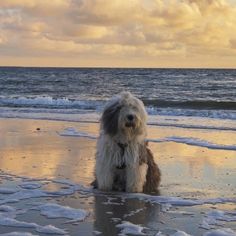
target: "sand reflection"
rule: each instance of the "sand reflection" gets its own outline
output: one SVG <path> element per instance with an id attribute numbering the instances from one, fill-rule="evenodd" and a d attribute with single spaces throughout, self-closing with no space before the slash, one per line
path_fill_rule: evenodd
<path id="1" fill-rule="evenodd" d="M 69 179 L 74 182 L 87 185 L 93 180 L 93 175 L 95 150 L 96 140 L 74 137 L 62 137 L 57 133 L 68 127 L 73 127 L 78 130 L 90 133 L 97 134 L 98 130 L 98 124 L 90 124 L 50 121 L 6 119 L 0 119 L 0 131 L 1 135 L 0 146 L 0 166 L 3 171 L 12 173 L 18 175 L 25 175 L 30 177 L 45 178 L 52 178 Z M 212 197 L 219 196 L 231 196 L 235 194 L 236 182 L 235 184 L 236 172 L 235 151 L 215 150 L 171 142 L 166 143 L 151 143 L 149 144 L 162 171 L 161 194 L 168 195 L 180 195 L 188 197 L 199 197 L 207 194 Z M 149 138 L 160 138 L 173 135 L 182 136 L 189 136 L 197 138 L 201 137 L 212 142 L 218 142 L 219 135 L 212 131 L 208 132 L 206 131 L 155 127 L 149 126 Z M 236 140 L 236 134 L 232 132 L 224 132 L 222 130 L 220 134 L 224 143 L 232 143 L 232 139 Z"/>
<path id="2" fill-rule="evenodd" d="M 63 129 L 64 123 L 62 122 L 34 121 L 30 120 L 6 120 L 0 128 L 2 137 L 0 141 L 0 166 L 3 171 L 12 173 L 18 175 L 25 175 L 30 177 L 45 178 L 66 178 L 76 182 L 89 183 L 93 176 L 95 142 L 96 141 L 70 137 L 62 137 L 57 134 L 57 131 Z M 40 127 L 39 131 L 36 130 Z"/>

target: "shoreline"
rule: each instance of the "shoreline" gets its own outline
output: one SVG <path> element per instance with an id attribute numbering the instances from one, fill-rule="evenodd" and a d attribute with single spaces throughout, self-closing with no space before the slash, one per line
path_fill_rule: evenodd
<path id="1" fill-rule="evenodd" d="M 36 202 L 52 202 L 74 208 L 82 209 L 90 213 L 88 217 L 74 225 L 69 223 L 64 225 L 70 235 L 94 235 L 96 231 L 102 232 L 102 235 L 117 235 L 121 230 L 117 225 L 125 221 L 148 228 L 146 235 L 152 235 L 160 231 L 168 236 L 180 230 L 193 235 L 201 235 L 213 229 L 226 228 L 236 229 L 236 219 L 230 222 L 226 222 L 228 212 L 235 212 L 235 203 L 228 200 L 236 200 L 236 174 L 235 151 L 210 149 L 206 147 L 192 146 L 174 141 L 157 143 L 150 142 L 149 145 L 162 172 L 161 193 L 156 203 L 149 195 L 146 200 L 137 194 L 134 198 L 126 198 L 124 194 L 114 194 L 94 193 L 89 190 L 93 178 L 93 174 L 96 139 L 72 136 L 63 136 L 59 134 L 71 127 L 78 132 L 98 136 L 98 123 L 90 123 L 26 119 L 0 118 L 0 131 L 1 135 L 0 146 L 1 185 L 0 190 L 0 197 L 2 201 L 12 194 L 3 194 L 3 188 L 21 191 L 23 182 L 34 182 L 37 190 L 53 191 L 61 193 L 58 197 L 50 196 L 36 198 Z M 189 137 L 204 139 L 210 142 L 232 145 L 236 137 L 236 133 L 227 131 L 197 130 L 172 127 L 148 126 L 148 139 L 163 139 L 168 136 Z M 32 211 L 26 207 L 26 213 L 18 215 L 16 219 L 41 224 L 51 224 L 59 227 L 63 220 L 52 220 L 37 213 L 31 219 Z M 36 233 L 34 229 L 8 226 L 3 226 L 0 221 L 0 233 L 19 231 Z M 222 226 L 209 223 L 209 215 L 212 211 L 225 212 L 221 220 Z M 9 202 L 8 205 L 23 209 L 25 204 L 34 204 L 34 196 L 24 200 L 19 200 L 14 203 Z M 202 203 L 198 205 L 180 205 L 181 201 L 186 204 L 187 200 Z M 89 192 L 85 193 L 77 186 L 84 186 Z M 69 181 L 64 183 L 52 182 L 55 180 Z M 212 198 L 215 204 L 206 201 Z M 172 202 L 177 201 L 177 206 Z M 226 200 L 220 202 L 220 198 Z M 161 204 L 160 199 L 164 199 Z"/>
<path id="2" fill-rule="evenodd" d="M 89 170 L 87 174 L 92 182 L 95 157 L 96 138 L 98 135 L 99 127 L 98 123 L 92 123 L 41 120 L 29 119 L 7 119 L 0 118 L 0 131 L 9 141 L 8 146 L 10 153 L 2 139 L 0 143 L 4 150 L 4 154 L 1 149 L 1 166 L 4 167 L 4 161 L 12 163 L 13 159 L 8 159 L 9 154 L 16 159 L 27 161 L 31 163 L 33 169 L 36 169 L 34 162 L 39 165 L 37 158 L 42 158 L 46 164 L 54 166 L 63 165 L 67 168 L 73 165 L 73 160 L 77 163 L 81 162 L 80 156 L 86 159 L 86 163 Z M 201 180 L 204 184 L 204 169 L 207 167 L 217 172 L 222 169 L 230 168 L 233 171 L 225 170 L 228 176 L 230 177 L 229 173 L 236 174 L 234 168 L 236 165 L 234 162 L 235 150 L 227 150 L 227 147 L 231 147 L 236 139 L 236 133 L 227 131 L 196 130 L 174 127 L 148 126 L 148 133 L 147 140 L 151 149 L 154 154 L 156 162 L 160 165 L 163 170 L 164 174 L 171 175 L 167 178 L 163 176 L 163 181 L 168 180 L 166 184 L 172 184 L 169 178 L 180 179 L 177 175 L 178 168 L 174 166 L 180 166 L 185 173 L 185 178 L 190 179 L 198 186 L 197 179 L 199 179 L 201 173 Z M 212 148 L 198 143 L 201 139 L 207 142 L 218 146 Z M 211 174 L 209 177 L 217 187 L 218 183 L 216 179 L 216 175 Z M 68 175 L 61 170 L 64 178 L 71 178 Z M 42 149 L 49 157 L 52 156 L 52 159 L 45 158 Z M 225 175 L 224 180 L 233 184 L 232 180 L 225 179 Z M 11 164 L 12 172 L 16 171 Z M 191 176 L 195 174 L 198 178 Z M 15 147 L 15 154 L 12 153 Z M 39 167 L 43 170 L 43 165 Z M 174 173 L 169 174 L 169 170 Z M 51 170 L 47 170 L 49 174 Z M 192 169 L 197 172 L 192 172 Z M 194 141 L 197 143 L 190 143 Z M 18 145 L 14 146 L 16 142 Z"/>

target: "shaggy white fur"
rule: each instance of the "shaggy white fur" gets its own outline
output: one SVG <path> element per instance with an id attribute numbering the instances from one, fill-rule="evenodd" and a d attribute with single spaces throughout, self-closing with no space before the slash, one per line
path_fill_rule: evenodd
<path id="1" fill-rule="evenodd" d="M 101 119 L 100 134 L 97 142 L 96 163 L 95 171 L 97 186 L 100 190 L 109 191 L 115 188 L 114 185 L 118 183 L 125 188 L 124 191 L 129 192 L 143 192 L 144 185 L 146 181 L 148 166 L 147 162 L 140 162 L 140 156 L 141 148 L 145 146 L 146 126 L 147 115 L 144 106 L 143 102 L 138 99 L 128 92 L 122 92 L 121 94 L 111 99 L 107 104 L 102 115 Z"/>

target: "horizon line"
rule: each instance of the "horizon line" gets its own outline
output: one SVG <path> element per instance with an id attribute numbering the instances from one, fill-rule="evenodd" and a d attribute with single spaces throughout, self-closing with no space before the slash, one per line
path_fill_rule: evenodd
<path id="1" fill-rule="evenodd" d="M 218 70 L 216 69 L 223 70 L 225 69 L 230 70 L 236 70 L 236 66 L 235 68 L 231 67 L 123 67 L 117 66 L 119 67 L 107 66 L 19 66 L 15 65 L 9 66 L 10 65 L 4 66 L 5 65 L 0 65 L 0 68 L 43 68 L 47 69 L 45 68 L 66 69 L 210 69 L 208 70 L 213 69 Z"/>

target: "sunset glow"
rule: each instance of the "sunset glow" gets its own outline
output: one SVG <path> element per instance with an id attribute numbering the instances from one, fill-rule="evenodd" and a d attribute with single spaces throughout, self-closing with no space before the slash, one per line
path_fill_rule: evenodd
<path id="1" fill-rule="evenodd" d="M 52 66 L 65 67 L 69 66 L 104 67 L 193 67 L 236 68 L 236 1 L 224 0 L 133 0 L 126 1 L 114 0 L 33 0 L 0 0 L 0 66 Z"/>

